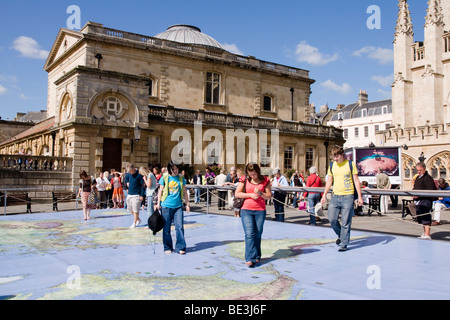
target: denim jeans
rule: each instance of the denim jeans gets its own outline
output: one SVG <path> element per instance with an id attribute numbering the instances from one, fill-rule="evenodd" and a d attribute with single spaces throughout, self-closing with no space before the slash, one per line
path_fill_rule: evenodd
<path id="1" fill-rule="evenodd" d="M 173 245 L 171 233 L 171 229 L 172 221 L 174 222 L 176 234 L 176 239 L 175 252 L 184 251 L 186 250 L 186 245 L 184 235 L 184 224 L 183 207 L 173 209 L 173 208 L 162 207 L 162 215 L 165 221 L 163 229 L 163 239 L 164 251 L 173 251 Z"/>
<path id="2" fill-rule="evenodd" d="M 124 209 L 127 210 L 127 201 L 128 189 L 124 190 L 123 189 L 124 195 Z M 106 207 L 106 201 L 105 203 L 105 209 Z"/>
<path id="3" fill-rule="evenodd" d="M 307 199 L 308 201 L 308 208 L 307 212 L 309 213 L 310 220 L 310 224 L 315 226 L 316 225 L 315 208 L 316 204 L 320 202 L 321 198 L 321 194 L 319 193 L 308 193 Z"/>
<path id="4" fill-rule="evenodd" d="M 154 213 L 153 196 L 147 196 L 147 210 L 149 217 Z"/>
<path id="5" fill-rule="evenodd" d="M 193 202 L 197 203 L 201 203 L 200 202 L 201 189 L 199 188 L 197 188 L 193 191 L 195 191 L 195 201 Z"/>
<path id="6" fill-rule="evenodd" d="M 245 234 L 245 261 L 255 263 L 256 261 L 261 259 L 261 242 L 264 224 L 266 216 L 266 211 L 258 211 L 241 209 L 241 218 Z"/>
<path id="7" fill-rule="evenodd" d="M 333 194 L 330 202 L 328 206 L 328 215 L 331 226 L 334 231 L 341 241 L 341 247 L 347 247 L 350 241 L 350 234 L 352 219 L 354 211 L 354 195 L 335 195 Z M 339 212 L 341 215 L 341 224 L 339 221 Z"/>
<path id="8" fill-rule="evenodd" d="M 284 216 L 285 218 L 284 211 L 284 205 L 286 198 L 286 194 L 282 192 L 279 192 L 275 191 L 274 194 L 274 204 L 275 216 L 275 220 L 278 221 L 284 222 Z"/>

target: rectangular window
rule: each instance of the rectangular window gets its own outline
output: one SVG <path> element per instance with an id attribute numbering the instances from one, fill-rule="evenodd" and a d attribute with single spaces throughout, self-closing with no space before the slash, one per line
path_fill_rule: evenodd
<path id="1" fill-rule="evenodd" d="M 265 146 L 261 146 L 260 163 L 262 168 L 263 167 L 270 167 L 271 159 L 271 145 L 267 145 Z"/>
<path id="2" fill-rule="evenodd" d="M 149 161 L 148 159 L 149 164 L 156 165 L 160 165 L 160 137 L 158 136 L 150 136 L 148 140 L 148 155 Z"/>
<path id="3" fill-rule="evenodd" d="M 292 169 L 293 167 L 293 147 L 291 146 L 287 146 L 285 147 L 284 156 L 284 168 L 285 170 Z"/>
<path id="4" fill-rule="evenodd" d="M 146 85 L 150 88 L 149 89 L 148 92 L 149 96 L 153 96 L 153 82 L 150 78 Z"/>
<path id="5" fill-rule="evenodd" d="M 348 129 L 344 129 L 344 139 L 346 139 L 347 141 L 348 137 Z"/>
<path id="6" fill-rule="evenodd" d="M 219 104 L 220 102 L 220 86 L 221 78 L 220 74 L 208 72 L 207 74 L 206 83 L 206 103 L 215 104 Z"/>
<path id="7" fill-rule="evenodd" d="M 375 133 L 378 133 L 380 131 L 379 126 L 380 125 L 375 125 Z"/>
<path id="8" fill-rule="evenodd" d="M 364 137 L 367 137 L 365 138 L 369 137 L 369 128 L 370 127 L 366 126 L 364 128 Z"/>
<path id="9" fill-rule="evenodd" d="M 314 167 L 314 148 L 308 147 L 306 148 L 305 163 L 305 172 L 309 170 L 313 165 Z"/>
<path id="10" fill-rule="evenodd" d="M 359 138 L 359 128 L 354 128 L 354 134 L 355 138 Z"/>

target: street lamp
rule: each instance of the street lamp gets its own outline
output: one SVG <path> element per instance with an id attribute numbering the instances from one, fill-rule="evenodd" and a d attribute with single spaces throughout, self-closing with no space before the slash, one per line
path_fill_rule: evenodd
<path id="1" fill-rule="evenodd" d="M 141 128 L 137 125 L 134 129 L 134 139 L 137 144 L 140 141 L 141 137 Z"/>
<path id="2" fill-rule="evenodd" d="M 95 55 L 95 57 L 98 61 L 98 68 L 100 68 L 100 60 L 104 58 L 103 57 L 102 54 L 99 53 Z"/>
<path id="3" fill-rule="evenodd" d="M 134 153 L 134 144 L 140 143 L 139 142 L 141 138 L 141 128 L 137 125 L 134 129 L 134 139 L 131 139 L 131 153 Z"/>
<path id="4" fill-rule="evenodd" d="M 338 120 L 338 126 L 341 130 L 343 126 L 343 120 L 342 115 L 339 115 Z"/>
<path id="5" fill-rule="evenodd" d="M 422 152 L 418 159 L 419 159 L 420 162 L 424 163 L 426 159 L 423 152 Z"/>

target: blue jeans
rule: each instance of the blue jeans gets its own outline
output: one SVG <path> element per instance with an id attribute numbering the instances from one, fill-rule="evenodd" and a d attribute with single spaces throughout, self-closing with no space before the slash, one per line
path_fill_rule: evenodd
<path id="1" fill-rule="evenodd" d="M 184 224 L 183 207 L 173 209 L 173 208 L 162 207 L 162 215 L 165 221 L 163 229 L 163 239 L 164 251 L 173 251 L 173 245 L 171 233 L 171 229 L 172 221 L 174 222 L 176 234 L 176 239 L 175 252 L 184 251 L 186 250 L 186 244 L 184 236 Z"/>
<path id="2" fill-rule="evenodd" d="M 352 219 L 354 211 L 354 194 L 350 195 L 332 195 L 331 200 L 328 207 L 328 215 L 331 226 L 334 231 L 341 241 L 341 247 L 347 247 L 350 241 L 350 234 Z M 341 223 L 339 223 L 339 212 L 341 215 Z"/>
<path id="3" fill-rule="evenodd" d="M 197 188 L 193 191 L 195 191 L 195 201 L 193 202 L 197 203 L 200 203 L 200 199 L 201 189 L 199 188 Z"/>
<path id="4" fill-rule="evenodd" d="M 274 204 L 275 216 L 275 220 L 278 221 L 284 222 L 284 216 L 285 218 L 284 211 L 284 205 L 286 198 L 286 193 L 274 191 Z"/>
<path id="5" fill-rule="evenodd" d="M 316 204 L 320 202 L 321 198 L 321 194 L 319 193 L 308 193 L 307 199 L 308 201 L 308 208 L 307 212 L 309 213 L 310 220 L 310 224 L 312 225 L 316 225 L 315 208 Z"/>
<path id="6" fill-rule="evenodd" d="M 153 196 L 147 196 L 147 210 L 149 217 L 154 213 Z"/>
<path id="7" fill-rule="evenodd" d="M 255 263 L 256 261 L 261 259 L 261 242 L 264 224 L 266 216 L 266 211 L 259 211 L 247 210 L 241 209 L 241 218 L 245 234 L 245 261 Z"/>
<path id="8" fill-rule="evenodd" d="M 127 201 L 128 189 L 124 190 L 123 189 L 124 195 L 124 209 L 127 210 Z M 106 207 L 106 201 L 105 203 L 105 209 Z"/>

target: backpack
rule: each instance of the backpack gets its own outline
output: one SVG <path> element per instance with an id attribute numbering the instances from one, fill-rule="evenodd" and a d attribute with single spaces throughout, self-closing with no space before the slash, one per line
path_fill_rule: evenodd
<path id="1" fill-rule="evenodd" d="M 358 195 L 355 184 L 353 178 L 352 170 L 353 166 L 352 160 L 348 160 L 350 170 L 350 174 L 352 181 L 354 189 L 354 199 L 356 200 L 358 199 Z M 332 161 L 330 164 L 330 171 L 332 174 L 332 169 L 333 163 Z"/>
<path id="2" fill-rule="evenodd" d="M 149 217 L 148 221 L 148 225 L 149 229 L 153 231 L 153 235 L 157 235 L 156 234 L 163 229 L 165 221 L 164 220 L 164 219 L 159 211 L 160 210 L 155 210 L 153 214 Z"/>

